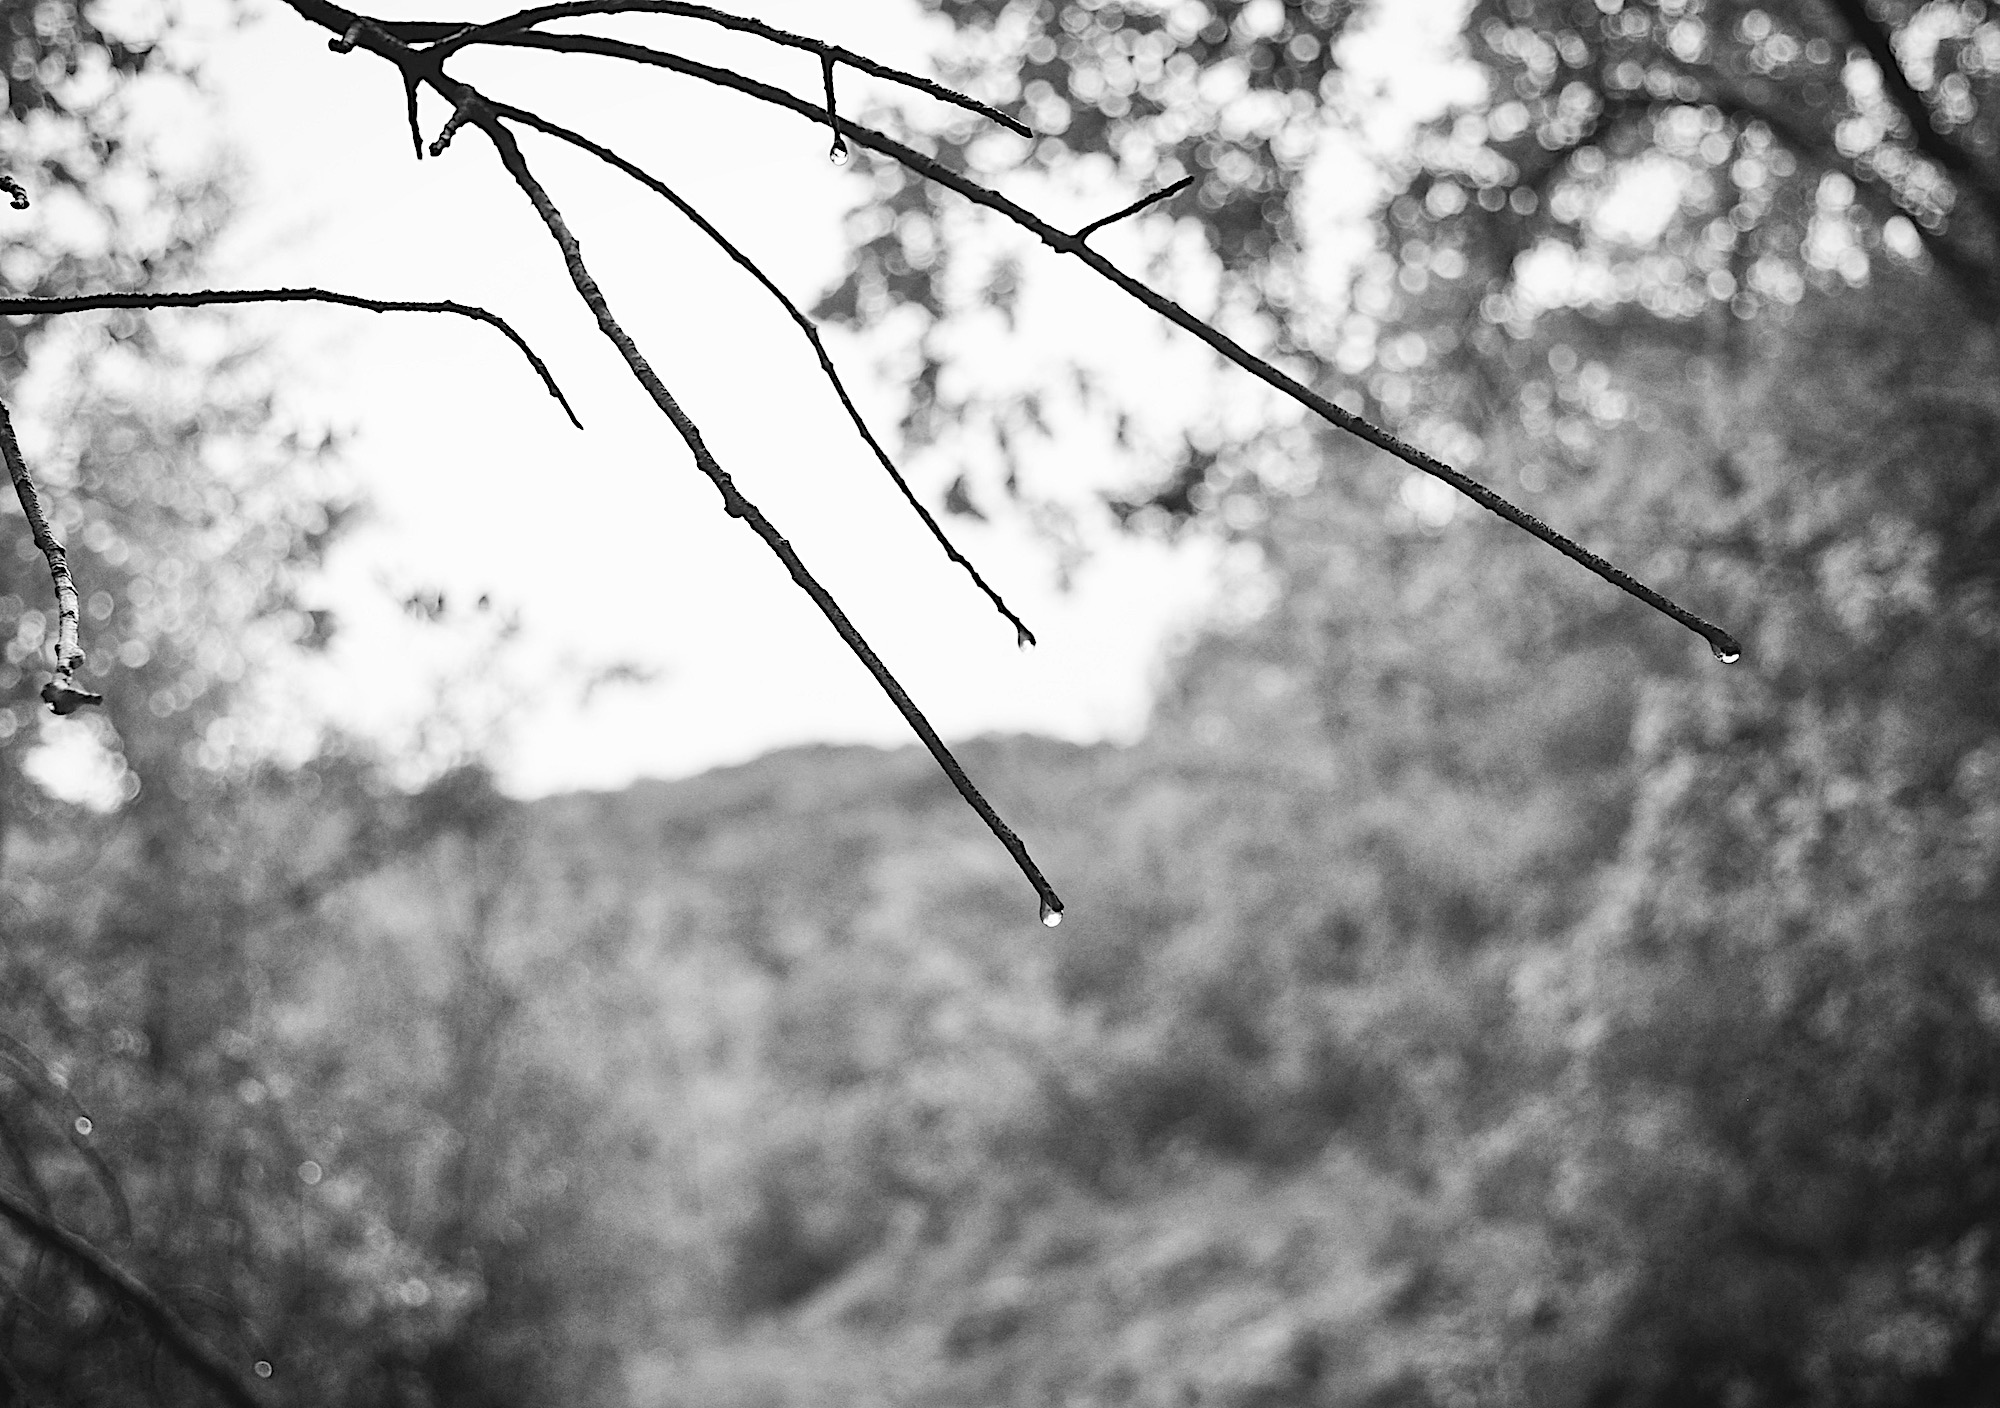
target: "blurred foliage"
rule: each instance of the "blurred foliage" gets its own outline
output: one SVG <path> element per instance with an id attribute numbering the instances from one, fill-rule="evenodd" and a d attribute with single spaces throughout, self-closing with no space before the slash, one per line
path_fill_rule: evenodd
<path id="1" fill-rule="evenodd" d="M 412 795 L 383 761 L 337 741 L 296 767 L 261 763 L 233 729 L 260 650 L 319 639 L 302 584 L 340 518 L 304 449 L 271 432 L 256 376 L 177 401 L 185 347 L 132 341 L 159 373 L 127 401 L 81 378 L 52 476 L 112 608 L 91 626 L 113 703 L 103 742 L 135 782 L 101 812 L 54 801 L 18 763 L 39 738 L 23 709 L 8 736 L 0 998 L 0 1173 L 123 1260 L 287 1403 L 721 1405 L 1625 1405 L 1984 1405 L 2000 1394 L 2000 710 L 2000 346 L 1990 297 L 1995 143 L 1985 109 L 2000 33 L 1980 5 L 1476 0 L 1462 28 L 1453 100 L 1383 152 L 1377 245 L 1333 295 L 1309 280 L 1311 170 L 1368 110 L 1348 63 L 1384 6 L 937 0 L 960 77 L 1049 131 L 1029 159 L 1046 180 L 1200 176 L 1194 210 L 1146 216 L 1163 278 L 1212 262 L 1208 311 L 1738 633 L 1747 653 L 1734 668 L 1518 532 L 1465 510 L 1383 457 L 1282 424 L 1243 437 L 1203 424 L 1161 494 L 1126 499 L 1131 523 L 1194 522 L 1255 556 L 1254 588 L 1174 662 L 1147 738 L 1124 749 L 987 738 L 963 755 L 1070 901 L 1062 929 L 1041 929 L 1016 874 L 922 753 L 807 747 L 685 781 L 517 804 L 467 757 Z M 918 433 L 951 424 L 950 340 L 1020 276 L 957 243 L 950 204 L 881 176 L 832 311 L 915 333 Z M 12 1233 L 0 1235 L 0 1402 L 200 1401 L 140 1327 Z M 989 175 L 1020 149 L 971 127 L 934 134 L 943 160 Z M 32 691 L 34 563 L 15 560 L 17 701 Z M 1034 430 L 1037 408 L 994 394 L 983 426 Z M 1906 94 L 1870 64 L 1899 54 Z"/>

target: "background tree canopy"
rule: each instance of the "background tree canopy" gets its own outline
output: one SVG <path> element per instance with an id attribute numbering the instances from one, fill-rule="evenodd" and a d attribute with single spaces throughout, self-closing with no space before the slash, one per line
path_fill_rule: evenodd
<path id="1" fill-rule="evenodd" d="M 984 387 L 952 372 L 970 329 L 1029 308 L 1033 268 L 968 230 L 956 197 L 871 169 L 848 276 L 822 302 L 912 373 L 908 432 L 949 466 L 947 503 L 996 505 L 1039 436 L 1091 415 L 1162 475 L 1103 506 L 1137 531 L 1213 532 L 1259 563 L 1246 594 L 1172 663 L 1148 738 L 1129 749 L 986 739 L 968 757 L 1071 902 L 1060 932 L 1022 923 L 1006 867 L 922 756 L 822 747 L 615 795 L 509 802 L 471 760 L 412 796 L 352 744 L 279 768 L 230 743 L 258 641 L 321 637 L 300 593 L 341 512 L 244 353 L 220 381 L 147 325 L 106 322 L 109 350 L 149 369 L 127 401 L 76 375 L 60 494 L 103 608 L 109 747 L 137 784 L 107 813 L 57 804 L 26 775 L 39 564 L 13 554 L 0 999 L 0 1183 L 120 1258 L 277 1400 L 302 1403 L 1524 1405 L 1982 1405 L 2000 1395 L 2000 709 L 2000 444 L 1998 21 L 1978 3 L 1475 2 L 1413 99 L 1379 49 L 1395 5 L 935 0 L 945 74 L 1047 133 L 1031 148 L 966 127 L 919 134 L 947 165 L 1041 193 L 1197 184 L 1121 233 L 1120 255 L 1265 352 L 1731 626 L 1747 649 L 1731 669 L 1569 564 L 1370 450 L 1219 399 L 1171 426 L 1143 417 L 1092 367 Z M 1 1236 L 0 1401 L 111 1404 L 200 1394 L 140 1323 L 34 1242 Z M 57 74 L 148 63 L 46 5 L 15 26 L 14 151 L 47 105 L 76 150 L 124 160 Z M 212 186 L 150 186 L 163 238 L 146 269 L 189 268 L 222 204 Z M 67 286 L 121 276 L 17 231 L 0 259 Z M 1351 276 L 1329 281 L 1335 186 L 1378 208 Z M 109 202 L 70 155 L 79 201 Z"/>

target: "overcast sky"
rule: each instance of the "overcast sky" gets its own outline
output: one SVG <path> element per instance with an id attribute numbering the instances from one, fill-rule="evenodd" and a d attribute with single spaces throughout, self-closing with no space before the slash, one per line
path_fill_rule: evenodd
<path id="1" fill-rule="evenodd" d="M 807 739 L 906 742 L 905 725 L 766 550 L 720 511 L 717 497 L 586 315 L 550 241 L 476 132 L 436 160 L 413 160 L 394 74 L 378 59 L 330 54 L 323 34 L 267 2 L 252 25 L 209 46 L 203 63 L 248 176 L 246 206 L 215 273 L 218 285 L 310 284 L 384 297 L 463 299 L 501 312 L 545 355 L 589 430 L 574 432 L 501 339 L 459 322 L 290 307 L 261 317 L 298 369 L 296 404 L 353 431 L 345 463 L 376 511 L 339 560 L 328 588 L 348 624 L 338 652 L 309 688 L 340 719 L 390 738 L 405 737 L 442 687 L 465 731 L 496 747 L 510 782 L 526 794 L 684 773 Z M 1042 637 L 1042 649 L 1022 655 L 1008 627 L 902 506 L 841 415 L 803 340 L 774 304 L 658 200 L 527 134 L 527 154 L 566 211 L 617 311 L 726 466 L 800 550 L 946 736 L 1030 729 L 1080 739 L 1136 734 L 1165 645 L 1208 600 L 1217 554 L 1103 538 L 1070 593 L 1058 591 L 1051 552 L 1023 526 L 947 522 L 955 537 Z M 807 305 L 841 265 L 843 218 L 873 157 L 835 169 L 823 129 L 687 80 L 581 56 L 497 53 L 461 70 L 487 88 L 607 141 L 681 190 Z M 1205 353 L 1146 361 L 1161 339 L 1143 311 L 1057 267 L 1039 295 L 1075 311 L 1068 331 L 1105 349 L 1167 404 L 1179 379 L 1213 380 Z M 458 608 L 483 595 L 520 612 L 524 631 L 497 683 L 467 684 L 477 621 L 458 631 L 416 627 L 392 606 L 395 593 L 436 587 Z M 652 17 L 637 30 L 816 96 L 819 74 L 810 57 Z M 913 0 L 843 6 L 834 39 L 887 61 L 926 69 L 926 31 Z M 1030 465 L 1033 484 L 1070 493 L 1148 471 L 1107 461 L 1092 442 Z M 867 350 L 835 337 L 834 352 L 872 423 L 891 438 L 899 398 L 873 376 Z M 810 34 L 825 5 L 772 0 L 740 9 Z M 655 682 L 581 694 L 589 670 L 624 661 L 658 673 Z M 1132 198 L 1122 188 L 1049 216 L 1080 222 Z M 390 16 L 491 17 L 491 5 L 385 10 Z M 843 108 L 895 94 L 845 76 Z M 990 349 L 998 364 L 1039 355 L 1032 341 Z M 934 496 L 948 470 L 934 463 L 919 484 Z M 1097 242 L 1119 258 L 1117 230 Z"/>

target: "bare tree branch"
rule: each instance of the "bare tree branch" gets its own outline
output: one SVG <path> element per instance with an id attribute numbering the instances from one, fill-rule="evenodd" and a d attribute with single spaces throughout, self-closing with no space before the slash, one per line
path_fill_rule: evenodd
<path id="1" fill-rule="evenodd" d="M 821 63 L 825 100 L 825 107 L 830 126 L 837 113 L 834 68 L 834 59 L 829 55 L 822 54 Z M 850 152 L 844 140 L 836 131 L 828 158 L 836 164 L 844 164 L 849 160 Z"/>
<path id="2" fill-rule="evenodd" d="M 0 1213 L 33 1242 L 60 1255 L 92 1283 L 134 1311 L 181 1362 L 233 1408 L 263 1408 L 257 1397 L 229 1360 L 197 1334 L 177 1312 L 143 1282 L 81 1236 L 40 1213 L 10 1189 L 0 1185 Z"/>
<path id="3" fill-rule="evenodd" d="M 1193 183 L 1193 176 L 1187 176 L 1167 187 L 1149 194 L 1121 209 L 1083 227 L 1076 232 L 1075 239 L 1081 242 L 1100 229 L 1143 211 L 1170 198 Z"/>
<path id="4" fill-rule="evenodd" d="M 921 76 L 883 64 L 833 44 L 781 30 L 754 19 L 679 0 L 568 0 L 521 11 L 483 25 L 454 28 L 425 52 L 441 59 L 469 44 L 489 42 L 553 19 L 624 13 L 652 13 L 697 19 L 818 55 L 827 68 L 836 61 L 862 72 L 918 91 L 1001 124 L 1020 135 L 1032 138 L 1036 133 L 1017 119 Z M 384 25 L 389 35 L 409 42 L 416 31 L 429 32 L 439 27 L 427 22 Z"/>
<path id="5" fill-rule="evenodd" d="M 1215 351 L 1334 426 L 1447 483 L 1483 507 L 1534 536 L 1613 585 L 1705 638 L 1717 659 L 1730 663 L 1741 657 L 1741 646 L 1729 632 L 1684 608 L 1572 540 L 1481 483 L 1318 394 L 1169 299 L 1136 280 L 1077 238 L 1047 223 L 1019 205 L 881 133 L 836 116 L 830 120 L 838 133 L 885 155 L 1025 229 L 1056 251 L 1074 256 L 1131 297 L 1208 344 Z M 830 121 L 821 109 L 788 93 L 734 72 L 635 44 L 593 36 L 528 31 L 496 37 L 495 42 L 567 52 L 592 53 L 673 70 L 793 111 L 818 124 Z"/>
<path id="6" fill-rule="evenodd" d="M 483 308 L 451 301 L 381 300 L 314 288 L 282 288 L 242 290 L 204 290 L 182 293 L 103 293 L 53 297 L 0 297 L 0 315 L 28 315 L 114 309 L 191 308 L 226 305 L 289 302 L 319 302 L 378 312 L 416 312 L 447 313 L 472 319 L 496 328 L 519 349 L 576 429 L 582 425 L 542 359 L 513 327 L 499 316 Z"/>
<path id="7" fill-rule="evenodd" d="M 492 140 L 507 170 L 529 199 L 562 252 L 572 283 L 632 372 L 687 445 L 699 469 L 719 491 L 726 513 L 744 521 L 765 543 L 871 674 L 965 799 L 1010 854 L 1039 895 L 1044 923 L 1059 922 L 1063 904 L 1020 840 L 973 783 L 934 728 L 828 592 L 809 571 L 790 544 L 736 486 L 712 455 L 698 430 L 612 314 L 605 297 L 582 259 L 580 246 L 548 194 L 533 177 L 511 133 L 469 86 L 433 72 L 429 79 L 454 105 L 473 109 L 471 120 Z"/>
<path id="8" fill-rule="evenodd" d="M 40 695 L 57 715 L 66 715 L 85 705 L 102 704 L 102 696 L 75 685 L 73 675 L 86 661 L 79 642 L 79 597 L 63 546 L 54 536 L 48 524 L 33 477 L 20 450 L 11 419 L 5 404 L 0 402 L 0 455 L 5 461 L 34 542 L 47 561 L 55 591 L 58 622 L 54 647 L 55 665 L 54 678 L 44 685 Z"/>
<path id="9" fill-rule="evenodd" d="M 1036 644 L 1036 636 L 954 544 L 908 483 L 866 423 L 837 370 L 814 323 L 755 262 L 672 188 L 610 149 L 535 113 L 493 101 L 492 109 L 502 117 L 570 143 L 622 171 L 666 199 L 738 265 L 768 291 L 807 338 L 826 377 L 861 438 L 950 559 L 961 566 L 1002 615 L 1016 630 L 1019 641 L 1028 645 Z"/>

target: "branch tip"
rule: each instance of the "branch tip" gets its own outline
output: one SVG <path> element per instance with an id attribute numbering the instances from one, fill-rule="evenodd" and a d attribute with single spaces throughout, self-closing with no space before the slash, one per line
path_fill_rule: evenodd
<path id="1" fill-rule="evenodd" d="M 109 293 L 51 297 L 0 298 L 0 316 L 76 312 L 109 309 L 187 308 L 277 302 L 319 302 L 377 312 L 423 312 L 448 313 L 484 323 L 498 330 L 520 351 L 575 428 L 582 430 L 582 424 L 542 358 L 507 321 L 483 307 L 450 301 L 384 300 L 314 288 L 280 288 L 241 290 L 206 290 L 184 293 Z"/>
<path id="2" fill-rule="evenodd" d="M 1087 239 L 1091 234 L 1118 221 L 1139 213 L 1170 198 L 1193 184 L 1194 177 L 1189 175 L 1134 202 L 1129 205 L 1078 230 L 1074 238 L 1080 241 Z"/>
<path id="3" fill-rule="evenodd" d="M 698 469 L 718 491 L 728 515 L 741 519 L 763 542 L 875 680 L 966 801 L 1006 849 L 1037 892 L 1043 905 L 1060 911 L 1061 902 L 1018 837 L 992 807 L 910 696 L 776 527 L 743 494 L 707 446 L 699 430 L 616 319 L 603 292 L 583 260 L 581 246 L 549 194 L 534 177 L 514 137 L 489 105 L 471 118 L 491 140 L 507 172 L 527 198 L 561 252 L 573 286 L 631 372 L 686 444 Z M 477 95 L 470 87 L 433 71 L 429 80 L 454 103 Z"/>
<path id="4" fill-rule="evenodd" d="M 673 188 L 608 147 L 534 113 L 502 103 L 492 103 L 492 110 L 506 119 L 559 139 L 598 158 L 667 200 L 731 260 L 757 282 L 778 303 L 808 341 L 824 375 L 860 438 L 949 559 L 961 567 L 995 608 L 1017 631 L 1017 640 L 1025 650 L 1036 642 L 1032 631 L 951 541 L 938 521 L 912 489 L 855 404 L 814 323 L 754 260 Z"/>

